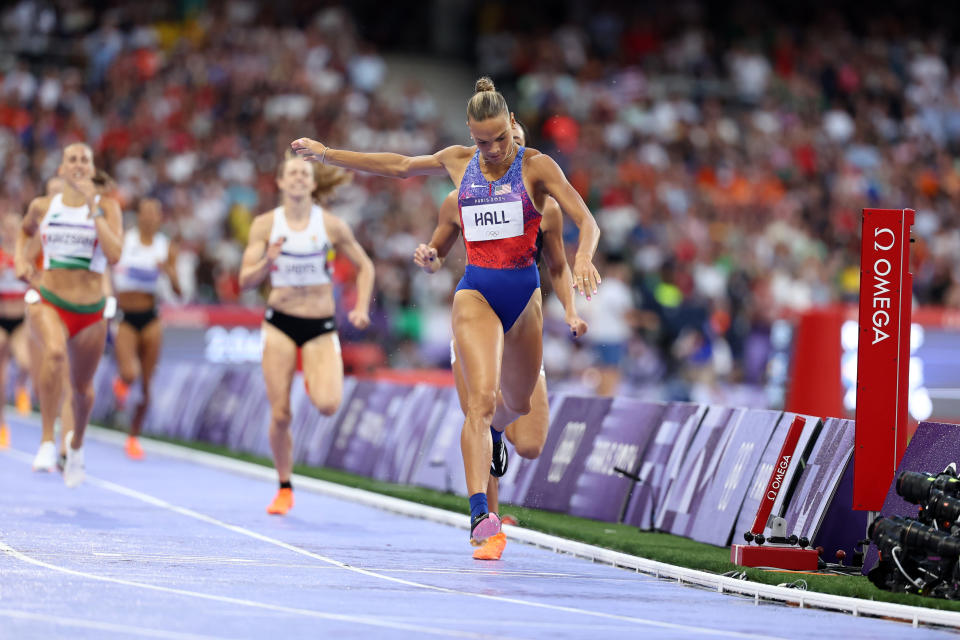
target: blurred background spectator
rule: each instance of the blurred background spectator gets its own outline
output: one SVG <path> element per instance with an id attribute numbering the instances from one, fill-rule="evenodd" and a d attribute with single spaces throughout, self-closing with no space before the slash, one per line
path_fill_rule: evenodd
<path id="1" fill-rule="evenodd" d="M 772 323 L 812 307 L 857 299 L 859 211 L 868 206 L 916 208 L 915 297 L 919 303 L 960 307 L 960 235 L 954 222 L 960 189 L 960 49 L 954 44 L 958 10 L 950 5 L 891 3 L 862 12 L 860 4 L 817 1 L 782 8 L 759 2 L 697 2 L 649 3 L 571 0 L 562 3 L 449 0 L 408 3 L 274 1 L 142 3 L 23 0 L 0 9 L 0 206 L 21 211 L 55 170 L 61 146 L 80 138 L 94 144 L 98 163 L 117 179 L 117 195 L 127 211 L 145 194 L 163 201 L 171 234 L 182 239 L 181 276 L 188 302 L 260 304 L 258 295 L 241 296 L 235 279 L 251 218 L 276 204 L 275 165 L 291 139 L 307 134 L 346 148 L 421 154 L 452 144 L 469 144 L 463 113 L 476 75 L 490 74 L 532 133 L 531 145 L 555 156 L 601 225 L 602 292 L 593 303 L 578 302 L 592 327 L 585 341 L 569 340 L 556 304 L 547 305 L 545 362 L 555 388 L 756 405 L 767 403 L 763 395 Z M 377 266 L 377 287 L 372 329 L 356 335 L 343 322 L 344 338 L 379 345 L 393 367 L 444 367 L 448 352 L 450 296 L 463 265 L 461 249 L 439 276 L 424 276 L 410 262 L 413 249 L 433 229 L 438 202 L 451 187 L 448 179 L 389 180 L 359 175 L 331 207 L 350 224 Z M 350 306 L 352 276 L 348 262 L 337 261 L 341 312 Z M 567 223 L 566 243 L 575 246 L 575 227 Z"/>

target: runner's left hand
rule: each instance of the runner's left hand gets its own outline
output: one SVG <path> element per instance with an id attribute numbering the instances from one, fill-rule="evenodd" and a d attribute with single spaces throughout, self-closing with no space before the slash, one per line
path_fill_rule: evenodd
<path id="1" fill-rule="evenodd" d="M 354 309 L 349 312 L 348 317 L 349 322 L 356 328 L 361 330 L 367 328 L 370 323 L 369 313 Z"/>
<path id="2" fill-rule="evenodd" d="M 601 281 L 600 275 L 590 258 L 578 254 L 575 258 L 573 270 L 573 287 L 579 291 L 581 295 L 585 295 L 589 301 L 593 294 L 597 294 L 597 289 Z"/>
<path id="3" fill-rule="evenodd" d="M 576 338 L 579 338 L 586 334 L 588 330 L 588 323 L 578 316 L 574 316 L 572 317 L 567 317 L 566 322 L 570 328 L 572 336 Z"/>

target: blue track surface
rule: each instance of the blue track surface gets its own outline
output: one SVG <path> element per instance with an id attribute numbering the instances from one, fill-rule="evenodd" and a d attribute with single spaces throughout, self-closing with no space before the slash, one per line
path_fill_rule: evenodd
<path id="1" fill-rule="evenodd" d="M 119 448 L 88 437 L 86 447 L 88 482 L 74 490 L 66 489 L 59 474 L 39 474 L 29 471 L 40 433 L 33 422 L 11 421 L 13 450 L 0 453 L 0 638 L 324 638 L 488 637 L 493 638 L 685 638 L 708 637 L 759 638 L 956 638 L 954 634 L 899 623 L 776 605 L 755 605 L 753 600 L 688 587 L 520 544 L 509 544 L 500 562 L 473 561 L 465 530 L 397 515 L 302 490 L 289 517 L 269 517 L 264 511 L 276 488 L 268 482 L 154 454 L 142 463 L 128 461 Z"/>

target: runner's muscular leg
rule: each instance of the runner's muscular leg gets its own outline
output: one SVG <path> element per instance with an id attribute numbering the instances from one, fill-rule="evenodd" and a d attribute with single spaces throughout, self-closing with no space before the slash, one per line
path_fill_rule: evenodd
<path id="1" fill-rule="evenodd" d="M 67 344 L 71 382 L 73 417 L 73 442 L 66 444 L 75 450 L 82 446 L 85 431 L 93 405 L 94 397 L 93 379 L 105 347 L 107 331 L 107 322 L 102 320 L 85 328 L 70 339 Z"/>
<path id="2" fill-rule="evenodd" d="M 9 368 L 8 364 L 11 353 L 12 336 L 6 330 L 0 329 L 0 418 L 2 418 L 3 408 L 6 403 L 6 373 Z M 2 423 L 3 419 L 0 419 L 0 423 Z"/>
<path id="3" fill-rule="evenodd" d="M 530 401 L 531 409 L 528 414 L 520 416 L 506 427 L 505 436 L 514 446 L 516 453 L 523 458 L 536 459 L 540 454 L 545 443 L 549 425 L 549 410 L 546 381 L 545 375 L 540 374 Z M 499 478 L 491 475 L 488 482 L 487 493 L 488 503 L 490 510 L 499 513 Z"/>
<path id="4" fill-rule="evenodd" d="M 457 360 L 461 363 L 466 390 L 465 421 L 461 436 L 461 447 L 464 463 L 468 495 L 483 493 L 487 486 L 492 456 L 492 440 L 489 429 L 496 407 L 503 342 L 502 326 L 498 318 L 481 294 L 477 291 L 464 289 L 456 292 L 453 304 L 452 322 L 455 339 Z"/>
<path id="5" fill-rule="evenodd" d="M 531 408 L 529 413 L 518 418 L 507 426 L 505 432 L 506 437 L 513 445 L 518 455 L 524 458 L 535 459 L 540 455 L 546 440 L 549 424 L 549 409 L 546 378 L 542 373 L 538 378 L 530 403 Z"/>
<path id="6" fill-rule="evenodd" d="M 344 371 L 339 340 L 337 332 L 330 332 L 317 337 L 304 344 L 301 350 L 303 369 L 311 402 L 325 416 L 333 415 L 339 407 L 342 400 Z"/>
<path id="7" fill-rule="evenodd" d="M 262 327 L 264 342 L 262 365 L 267 395 L 271 410 L 269 440 L 280 482 L 289 481 L 293 466 L 293 445 L 289 427 L 291 419 L 290 398 L 290 390 L 296 368 L 297 350 L 295 343 L 275 326 L 263 322 Z"/>
<path id="8" fill-rule="evenodd" d="M 525 309 L 504 337 L 502 372 L 500 386 L 505 408 L 514 414 L 513 418 L 529 413 L 531 409 L 531 399 L 538 380 L 542 359 L 542 314 L 540 289 L 536 289 L 531 296 Z"/>
<path id="9" fill-rule="evenodd" d="M 54 441 L 54 423 L 60 411 L 68 365 L 67 354 L 67 334 L 60 318 L 55 309 L 47 304 L 37 303 L 28 305 L 27 316 L 30 329 L 30 337 L 33 348 L 32 352 L 36 357 L 33 365 L 36 377 L 37 393 L 40 406 L 42 423 L 42 441 Z"/>
<path id="10" fill-rule="evenodd" d="M 159 359 L 163 337 L 163 328 L 160 320 L 154 320 L 141 331 L 137 352 L 137 358 L 139 362 L 142 392 L 142 398 L 140 403 L 136 408 L 131 423 L 130 436 L 139 436 L 142 429 L 142 424 L 149 406 L 151 395 L 151 387 L 152 377 Z"/>
<path id="11" fill-rule="evenodd" d="M 14 331 L 11 337 L 11 353 L 19 368 L 17 382 L 18 385 L 25 385 L 27 377 L 29 374 L 31 364 L 30 358 L 29 333 L 25 321 Z"/>
<path id="12" fill-rule="evenodd" d="M 117 363 L 118 375 L 127 385 L 132 385 L 141 374 L 141 363 L 138 353 L 140 349 L 140 342 L 142 337 L 132 326 L 125 322 L 120 322 L 117 331 L 115 343 L 115 355 Z"/>

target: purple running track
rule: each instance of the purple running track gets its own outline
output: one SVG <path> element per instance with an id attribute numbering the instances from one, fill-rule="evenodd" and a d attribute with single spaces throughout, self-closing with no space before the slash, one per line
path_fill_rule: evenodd
<path id="1" fill-rule="evenodd" d="M 74 490 L 66 489 L 60 476 L 29 471 L 39 434 L 35 421 L 12 419 L 13 448 L 0 455 L 0 638 L 278 638 L 311 637 L 364 638 L 456 637 L 477 638 L 783 638 L 932 638 L 957 636 L 943 631 L 822 611 L 754 603 L 753 599 L 715 593 L 512 542 L 500 562 L 473 561 L 466 530 L 403 516 L 305 490 L 296 492 L 296 505 L 287 517 L 269 517 L 264 511 L 275 490 L 273 483 L 152 452 L 143 463 L 127 460 L 118 446 L 90 437 L 85 444 L 88 481 Z"/>

